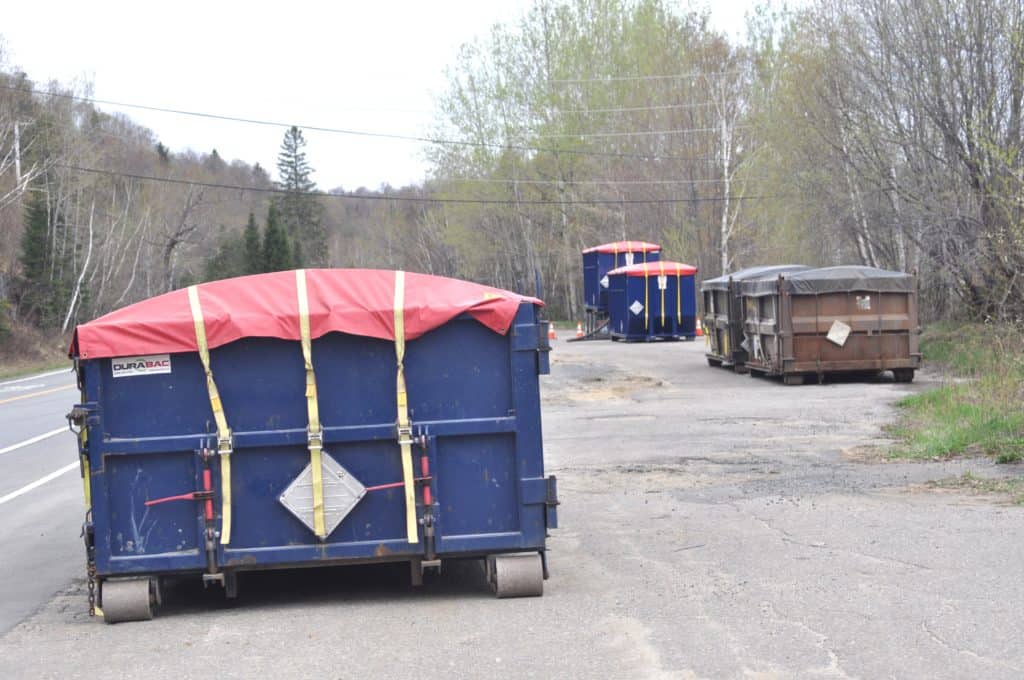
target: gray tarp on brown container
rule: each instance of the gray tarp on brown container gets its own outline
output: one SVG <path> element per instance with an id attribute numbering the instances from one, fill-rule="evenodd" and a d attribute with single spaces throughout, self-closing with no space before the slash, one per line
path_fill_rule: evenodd
<path id="1" fill-rule="evenodd" d="M 778 265 L 760 266 L 743 269 L 711 279 L 703 281 L 701 285 L 701 290 L 729 290 L 729 281 L 740 281 L 767 276 L 774 276 L 787 273 L 808 270 L 806 265 Z"/>
<path id="2" fill-rule="evenodd" d="M 783 276 L 783 290 L 796 294 L 809 294 L 856 291 L 879 292 L 913 292 L 915 288 L 914 277 L 910 274 L 864 266 L 836 266 L 824 268 L 807 270 Z M 744 281 L 741 288 L 743 295 L 754 297 L 775 294 L 778 290 L 777 286 L 778 274 L 761 276 Z"/>

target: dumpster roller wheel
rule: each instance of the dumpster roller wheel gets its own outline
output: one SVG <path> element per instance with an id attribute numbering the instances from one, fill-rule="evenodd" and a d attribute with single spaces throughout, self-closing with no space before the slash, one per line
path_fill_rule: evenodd
<path id="1" fill-rule="evenodd" d="M 107 623 L 148 620 L 152 619 L 155 605 L 159 605 L 159 592 L 158 585 L 154 579 L 145 578 L 141 579 L 123 579 L 107 580 L 101 583 L 101 597 L 104 619 Z"/>
<path id="2" fill-rule="evenodd" d="M 505 555 L 489 556 L 486 561 L 488 581 L 497 598 L 541 596 L 543 592 L 544 571 L 542 559 L 539 553 L 526 553 Z"/>

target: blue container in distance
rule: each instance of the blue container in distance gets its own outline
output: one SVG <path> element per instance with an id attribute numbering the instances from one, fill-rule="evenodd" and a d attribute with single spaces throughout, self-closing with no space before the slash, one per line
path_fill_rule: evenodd
<path id="1" fill-rule="evenodd" d="M 498 596 L 540 595 L 546 575 L 545 537 L 556 524 L 556 479 L 544 475 L 538 375 L 548 373 L 547 323 L 539 317 L 539 301 L 471 283 L 418 274 L 373 270 L 298 270 L 207 283 L 140 302 L 78 327 L 71 347 L 83 396 L 68 418 L 80 428 L 79 445 L 89 516 L 86 544 L 106 621 L 150 619 L 165 575 L 192 576 L 223 586 L 227 597 L 236 596 L 239 573 L 247 570 L 375 562 L 408 562 L 417 586 L 424 571 L 452 558 L 484 559 L 488 581 Z"/>
<path id="2" fill-rule="evenodd" d="M 607 316 L 607 292 L 609 283 L 607 277 L 608 272 L 617 268 L 645 262 L 654 262 L 660 259 L 661 247 L 655 244 L 641 241 L 618 241 L 597 246 L 583 250 L 584 300 L 588 315 Z"/>
<path id="3" fill-rule="evenodd" d="M 662 261 L 622 267 L 609 272 L 608 305 L 612 340 L 642 341 L 686 339 L 691 341 L 696 335 L 696 316 L 695 267 L 683 263 Z"/>

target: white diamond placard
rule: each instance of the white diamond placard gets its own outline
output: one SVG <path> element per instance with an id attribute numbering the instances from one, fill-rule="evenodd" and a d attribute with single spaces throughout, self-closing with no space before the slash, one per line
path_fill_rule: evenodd
<path id="1" fill-rule="evenodd" d="M 639 315 L 644 309 L 644 305 L 637 300 L 632 303 L 632 304 L 629 308 L 631 312 L 635 315 Z"/>
<path id="2" fill-rule="evenodd" d="M 844 346 L 852 330 L 850 326 L 838 320 L 835 320 L 832 325 L 826 337 L 832 343 L 840 347 Z"/>
<path id="3" fill-rule="evenodd" d="M 608 288 L 609 284 L 609 279 L 607 275 L 605 275 L 600 281 L 600 285 L 604 288 Z"/>
<path id="4" fill-rule="evenodd" d="M 326 531 L 329 535 L 352 510 L 366 493 L 365 487 L 326 452 L 321 451 L 321 462 L 324 505 L 324 522 Z M 303 470 L 282 493 L 279 500 L 291 513 L 311 530 L 315 531 L 313 510 L 312 465 L 308 464 Z"/>

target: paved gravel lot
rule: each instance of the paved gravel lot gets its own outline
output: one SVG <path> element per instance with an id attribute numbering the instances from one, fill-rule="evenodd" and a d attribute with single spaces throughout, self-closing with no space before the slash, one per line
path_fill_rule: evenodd
<path id="1" fill-rule="evenodd" d="M 930 383 L 927 374 L 910 387 L 882 380 L 790 387 L 705 366 L 702 343 L 634 345 L 555 342 L 552 375 L 544 379 L 546 456 L 559 479 L 561 528 L 550 539 L 551 578 L 542 599 L 492 600 L 474 563 L 455 564 L 422 590 L 411 590 L 403 566 L 250 574 L 234 606 L 190 582 L 171 585 L 165 594 L 168 604 L 152 622 L 107 626 L 85 615 L 84 583 L 75 580 L 0 640 L 0 677 L 266 677 L 411 677 L 415 676 L 559 678 L 908 677 L 1018 678 L 1024 675 L 1024 510 L 987 499 L 926 489 L 925 482 L 971 471 L 982 476 L 1020 472 L 980 460 L 891 464 L 871 455 L 870 447 L 885 444 L 881 426 L 894 417 L 893 401 Z"/>

